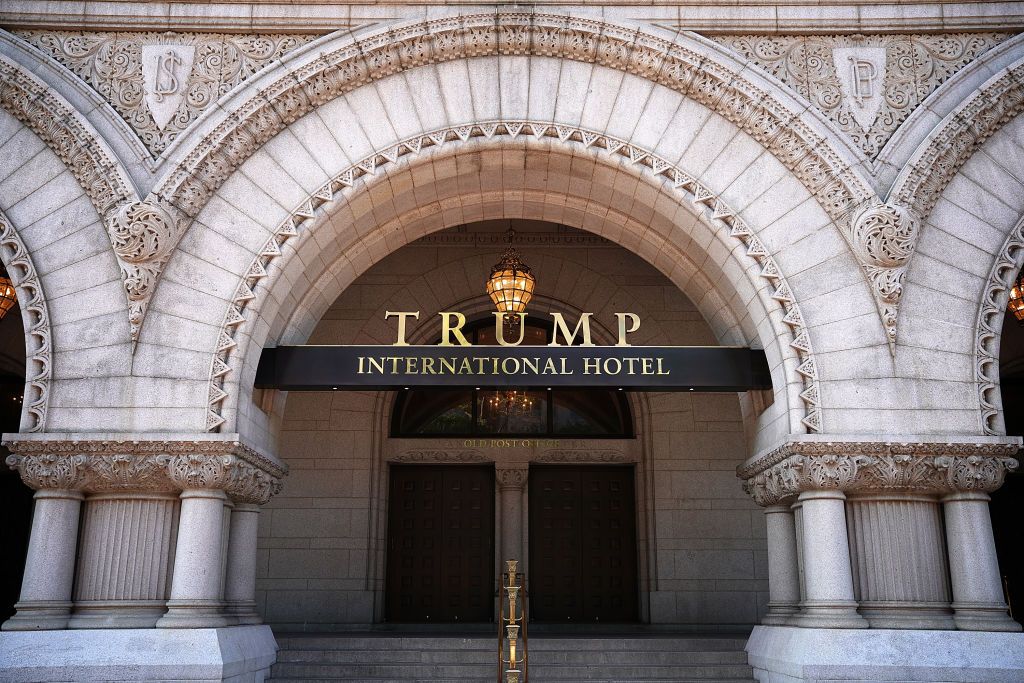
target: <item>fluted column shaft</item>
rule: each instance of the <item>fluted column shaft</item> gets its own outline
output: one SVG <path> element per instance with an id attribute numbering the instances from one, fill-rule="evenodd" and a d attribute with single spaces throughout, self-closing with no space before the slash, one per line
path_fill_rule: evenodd
<path id="1" fill-rule="evenodd" d="M 986 492 L 962 492 L 946 496 L 943 501 L 953 598 L 954 620 L 958 629 L 988 631 L 1021 631 L 1021 625 L 1009 617 L 1003 593 L 988 505 L 990 498 Z"/>
<path id="2" fill-rule="evenodd" d="M 256 504 L 236 503 L 231 513 L 230 530 L 228 545 L 225 591 L 226 613 L 240 624 L 259 624 L 261 620 L 255 609 L 255 599 L 257 543 L 260 506 Z"/>
<path id="3" fill-rule="evenodd" d="M 847 504 L 848 520 L 855 587 L 861 614 L 876 628 L 953 629 L 950 605 L 950 593 L 940 506 L 935 497 L 895 492 L 849 494 Z"/>
<path id="4" fill-rule="evenodd" d="M 868 623 L 857 613 L 857 605 L 855 601 L 844 503 L 846 495 L 836 490 L 818 490 L 801 492 L 799 499 L 802 504 L 803 556 L 806 593 L 799 619 L 801 625 L 822 628 L 866 628 Z"/>
<path id="5" fill-rule="evenodd" d="M 177 494 L 166 493 L 113 493 L 92 495 L 86 499 L 81 530 L 80 549 L 74 595 L 75 611 L 69 623 L 69 628 L 151 628 L 165 611 L 170 573 L 170 558 L 176 520 Z"/>
<path id="6" fill-rule="evenodd" d="M 178 533 L 172 581 L 167 614 L 156 623 L 158 627 L 179 628 L 219 627 L 230 623 L 222 614 L 222 549 L 224 526 L 224 506 L 226 495 L 223 490 L 197 489 L 182 491 Z"/>
<path id="7" fill-rule="evenodd" d="M 767 529 L 767 544 L 769 579 L 769 596 L 768 613 L 761 623 L 780 625 L 788 623 L 789 619 L 798 611 L 801 598 L 796 529 L 793 509 L 788 505 L 773 505 L 764 509 Z"/>
<path id="8" fill-rule="evenodd" d="M 37 630 L 62 629 L 67 626 L 70 612 L 80 510 L 83 494 L 77 491 L 42 489 L 35 493 L 35 502 L 29 546 L 19 602 L 15 606 L 18 613 L 2 625 L 3 630 Z"/>

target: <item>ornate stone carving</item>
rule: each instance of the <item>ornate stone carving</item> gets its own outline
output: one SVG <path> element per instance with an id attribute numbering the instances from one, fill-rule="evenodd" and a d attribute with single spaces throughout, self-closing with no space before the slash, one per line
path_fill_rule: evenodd
<path id="1" fill-rule="evenodd" d="M 454 463 L 491 462 L 489 458 L 479 451 L 466 449 L 423 449 L 406 451 L 388 458 L 389 462 L 404 463 Z"/>
<path id="2" fill-rule="evenodd" d="M 631 462 L 638 459 L 631 458 L 625 453 L 616 449 L 554 449 L 542 452 L 536 459 L 537 462 L 578 462 L 582 463 L 597 462 Z"/>
<path id="3" fill-rule="evenodd" d="M 13 469 L 17 469 L 26 483 L 33 488 L 57 488 L 96 492 L 125 491 L 178 491 L 188 489 L 210 488 L 223 490 L 240 502 L 263 504 L 280 490 L 285 468 L 236 441 L 224 440 L 167 441 L 161 440 L 65 440 L 56 436 L 52 439 L 16 439 L 4 443 L 12 452 L 6 463 Z"/>
<path id="4" fill-rule="evenodd" d="M 0 56 L 0 107 L 12 114 L 37 134 L 61 160 L 75 177 L 92 202 L 100 216 L 106 216 L 108 212 L 121 203 L 137 196 L 126 175 L 84 118 L 42 81 L 5 57 Z"/>
<path id="5" fill-rule="evenodd" d="M 902 293 L 906 267 L 914 251 L 920 230 L 920 222 L 910 209 L 896 204 L 872 203 L 854 216 L 851 231 L 851 243 L 868 276 L 879 304 L 888 340 L 892 344 L 896 341 L 898 308 Z"/>
<path id="6" fill-rule="evenodd" d="M 211 372 L 207 424 L 208 431 L 218 431 L 224 423 L 222 405 L 227 396 L 225 379 L 232 371 L 231 360 L 239 328 L 248 322 L 244 312 L 265 290 L 259 285 L 268 275 L 268 265 L 281 254 L 281 245 L 315 224 L 317 217 L 328 211 L 327 205 L 361 178 L 372 175 L 403 158 L 437 146 L 462 144 L 474 139 L 499 137 L 536 139 L 577 149 L 591 149 L 631 165 L 643 173 L 665 178 L 682 199 L 704 211 L 704 217 L 744 245 L 748 257 L 758 264 L 760 274 L 773 288 L 772 298 L 782 309 L 782 322 L 791 332 L 789 343 L 799 362 L 796 371 L 804 388 L 800 394 L 805 410 L 801 422 L 810 433 L 822 431 L 817 372 L 811 343 L 797 303 L 777 264 L 765 245 L 736 213 L 711 190 L 666 160 L 641 147 L 599 132 L 577 127 L 525 121 L 492 121 L 437 130 L 407 139 L 357 162 L 315 191 L 284 220 L 249 267 L 236 291 L 223 323 Z"/>
<path id="7" fill-rule="evenodd" d="M 131 127 L 154 156 L 161 154 L 175 138 L 221 97 L 243 81 L 292 50 L 313 40 L 316 36 L 296 34 L 237 35 L 220 33 L 106 32 L 50 31 L 15 31 L 17 35 L 60 62 L 104 97 Z"/>
<path id="8" fill-rule="evenodd" d="M 528 468 L 498 468 L 496 471 L 496 477 L 498 485 L 500 489 L 523 489 L 528 479 Z"/>
<path id="9" fill-rule="evenodd" d="M 929 140 L 904 168 L 890 193 L 890 200 L 911 207 L 922 219 L 926 218 L 948 184 L 975 150 L 1005 123 L 1024 111 L 1024 64 L 1018 63 L 977 92 L 954 112 L 949 114 L 930 136 Z"/>
<path id="10" fill-rule="evenodd" d="M 38 432 L 45 430 L 51 376 L 52 360 L 51 326 L 49 313 L 41 282 L 30 255 L 20 236 L 4 215 L 0 212 L 0 256 L 15 286 L 26 331 L 26 386 L 23 399 L 22 432 Z"/>
<path id="11" fill-rule="evenodd" d="M 24 456 L 12 454 L 5 459 L 9 467 L 18 471 L 26 485 L 34 489 L 78 489 L 83 482 L 86 474 L 84 467 L 88 458 L 81 454 L 60 455 L 50 454 L 39 454 Z"/>
<path id="12" fill-rule="evenodd" d="M 935 89 L 963 67 L 1013 34 L 1007 33 L 956 33 L 952 34 L 914 34 L 831 36 L 726 35 L 712 38 L 757 64 L 795 90 L 836 124 L 873 161 L 899 126 Z"/>
<path id="13" fill-rule="evenodd" d="M 792 441 L 738 468 L 737 473 L 744 481 L 744 488 L 760 506 L 768 506 L 793 498 L 802 491 L 828 489 L 848 491 L 872 491 L 895 490 L 938 495 L 961 491 L 993 491 L 1002 485 L 1006 473 L 1014 471 L 1019 464 L 1013 457 L 1020 445 L 1009 441 L 996 443 L 860 442 Z"/>
<path id="14" fill-rule="evenodd" d="M 996 435 L 1005 432 L 1002 417 L 1002 406 L 999 388 L 999 351 L 1003 320 L 1012 283 L 1024 263 L 1024 219 L 1011 230 L 997 256 L 989 275 L 981 300 L 975 332 L 975 367 L 981 413 L 982 428 L 986 434 Z"/>
<path id="15" fill-rule="evenodd" d="M 159 274 L 187 225 L 175 208 L 168 206 L 155 197 L 150 197 L 144 200 L 122 204 L 112 215 L 108 223 L 108 230 L 114 250 L 119 260 L 129 305 L 129 316 L 132 340 L 137 342 L 143 320 Z"/>

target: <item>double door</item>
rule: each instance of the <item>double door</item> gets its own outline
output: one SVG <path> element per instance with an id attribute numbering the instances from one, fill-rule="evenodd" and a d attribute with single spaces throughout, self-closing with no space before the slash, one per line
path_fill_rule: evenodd
<path id="1" fill-rule="evenodd" d="M 632 622 L 638 620 L 637 587 L 637 554 L 633 466 L 531 466 L 529 486 L 529 575 L 531 620 L 551 622 Z"/>

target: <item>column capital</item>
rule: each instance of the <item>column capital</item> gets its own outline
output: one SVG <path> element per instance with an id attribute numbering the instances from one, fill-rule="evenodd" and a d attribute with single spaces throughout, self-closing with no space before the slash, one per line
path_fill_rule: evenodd
<path id="1" fill-rule="evenodd" d="M 499 489 L 503 490 L 507 489 L 522 490 L 528 480 L 528 467 L 522 466 L 520 467 L 498 467 L 495 471 Z"/>
<path id="2" fill-rule="evenodd" d="M 287 473 L 286 466 L 240 442 L 237 435 L 37 434 L 7 434 L 3 442 L 12 452 L 6 462 L 13 469 L 18 470 L 26 484 L 35 489 L 63 489 L 97 493 L 122 492 L 174 492 L 192 489 L 214 489 L 223 491 L 236 502 L 263 505 L 281 489 L 281 480 Z"/>
<path id="3" fill-rule="evenodd" d="M 1019 437 L 959 437 L 943 440 L 933 437 L 919 440 L 911 437 L 899 439 L 815 435 L 811 438 L 801 437 L 792 438 L 751 458 L 737 469 L 738 476 L 744 480 L 744 488 L 760 506 L 768 506 L 791 500 L 802 492 L 819 490 L 854 491 L 900 491 L 928 495 L 942 495 L 964 491 L 990 492 L 1001 486 L 1007 473 L 1016 470 L 1018 463 L 1014 456 L 1022 443 Z"/>

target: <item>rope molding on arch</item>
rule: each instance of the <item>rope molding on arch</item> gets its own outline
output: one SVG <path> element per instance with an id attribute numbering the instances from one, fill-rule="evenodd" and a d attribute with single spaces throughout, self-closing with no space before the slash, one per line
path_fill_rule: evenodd
<path id="1" fill-rule="evenodd" d="M 225 389 L 225 379 L 233 370 L 230 361 L 239 328 L 248 321 L 243 311 L 266 290 L 259 282 L 269 276 L 268 265 L 282 254 L 280 246 L 314 224 L 319 210 L 363 177 L 373 175 L 383 167 L 409 155 L 417 155 L 426 148 L 467 142 L 472 138 L 482 138 L 531 136 L 537 139 L 547 138 L 625 159 L 642 172 L 667 179 L 672 188 L 697 207 L 703 207 L 705 219 L 729 231 L 729 235 L 745 245 L 747 255 L 760 266 L 760 275 L 775 288 L 770 297 L 778 303 L 783 313 L 782 321 L 790 335 L 788 344 L 796 353 L 798 364 L 796 371 L 803 387 L 800 396 L 804 405 L 802 423 L 809 432 L 822 432 L 817 371 L 810 340 L 801 313 L 788 284 L 767 248 L 742 219 L 709 189 L 667 161 L 641 148 L 605 134 L 577 127 L 525 121 L 493 121 L 445 128 L 412 137 L 371 155 L 349 167 L 319 188 L 284 220 L 251 263 L 237 288 L 222 324 L 211 369 L 206 431 L 217 432 L 226 421 L 222 413 L 223 404 L 229 395 Z"/>
<path id="2" fill-rule="evenodd" d="M 42 432 L 45 428 L 50 388 L 52 361 L 51 326 L 47 304 L 39 277 L 25 244 L 6 216 L 0 215 L 0 256 L 17 290 L 19 306 L 26 324 L 26 383 L 20 431 L 25 432 Z"/>

